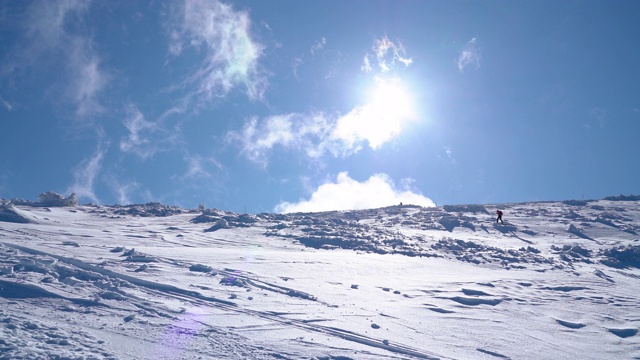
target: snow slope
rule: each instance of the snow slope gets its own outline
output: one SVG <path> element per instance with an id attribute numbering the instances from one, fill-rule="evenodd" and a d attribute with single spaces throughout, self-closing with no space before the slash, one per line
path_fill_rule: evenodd
<path id="1" fill-rule="evenodd" d="M 403 206 L 357 211 L 304 214 L 234 214 L 212 209 L 198 211 L 160 205 L 49 207 L 5 204 L 0 210 L 0 359 L 552 359 L 640 359 L 640 240 L 640 201 L 615 200 L 551 202 L 500 205 L 506 224 L 495 224 L 495 206 L 468 205 L 433 208 Z"/>

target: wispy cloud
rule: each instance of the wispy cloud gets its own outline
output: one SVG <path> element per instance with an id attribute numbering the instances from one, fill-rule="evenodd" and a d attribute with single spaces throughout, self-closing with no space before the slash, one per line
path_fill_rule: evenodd
<path id="1" fill-rule="evenodd" d="M 372 67 L 370 58 L 369 54 L 365 54 L 363 59 L 363 63 L 361 67 L 361 70 L 367 73 L 373 71 L 373 67 Z"/>
<path id="2" fill-rule="evenodd" d="M 604 128 L 607 124 L 609 118 L 607 109 L 603 108 L 601 108 L 595 107 L 597 108 L 592 108 L 589 112 L 592 118 L 594 118 L 600 128 Z"/>
<path id="3" fill-rule="evenodd" d="M 349 177 L 348 172 L 340 172 L 337 177 L 335 182 L 329 181 L 319 186 L 308 199 L 301 199 L 296 203 L 283 202 L 277 205 L 273 211 L 281 213 L 302 212 L 315 212 L 335 210 L 349 210 L 375 208 L 400 204 L 398 203 L 426 206 L 434 206 L 433 201 L 426 197 L 407 188 L 397 189 L 389 176 L 385 174 L 375 174 L 365 181 L 360 182 Z M 412 182 L 406 181 L 407 185 Z"/>
<path id="4" fill-rule="evenodd" d="M 214 156 L 208 155 L 195 154 L 186 152 L 183 157 L 185 167 L 183 172 L 175 175 L 171 176 L 171 180 L 177 184 L 171 192 L 165 195 L 169 198 L 175 199 L 174 202 L 179 203 L 189 200 L 198 203 L 211 200 L 227 194 L 227 184 L 228 176 L 227 169 Z"/>
<path id="5" fill-rule="evenodd" d="M 450 147 L 444 147 L 443 150 L 444 151 L 447 158 L 452 164 L 456 164 L 456 160 L 453 155 L 453 152 Z"/>
<path id="6" fill-rule="evenodd" d="M 74 182 L 68 189 L 68 192 L 75 192 L 80 199 L 85 198 L 89 199 L 92 203 L 101 203 L 95 193 L 95 182 L 102 169 L 102 162 L 109 146 L 109 144 L 104 138 L 104 134 L 100 133 L 100 139 L 93 154 L 90 156 L 82 160 L 79 164 L 74 167 L 72 171 Z"/>
<path id="7" fill-rule="evenodd" d="M 408 95 L 402 88 L 398 79 L 376 79 L 377 87 L 368 103 L 357 106 L 345 115 L 326 114 L 321 112 L 309 113 L 297 113 L 278 115 L 262 119 L 255 117 L 248 119 L 242 130 L 227 132 L 227 143 L 235 143 L 241 146 L 241 153 L 249 159 L 264 166 L 268 165 L 268 152 L 277 147 L 288 150 L 301 151 L 310 158 L 317 158 L 327 154 L 337 157 L 351 155 L 358 152 L 366 145 L 375 150 L 401 134 L 404 122 L 414 117 Z"/>
<path id="8" fill-rule="evenodd" d="M 380 39 L 374 39 L 374 44 L 372 47 L 373 54 L 365 54 L 361 69 L 366 72 L 370 72 L 375 69 L 371 63 L 372 57 L 375 59 L 379 71 L 383 73 L 391 70 L 395 67 L 397 63 L 401 63 L 406 67 L 412 64 L 413 62 L 412 58 L 406 56 L 406 52 L 404 46 L 398 42 L 395 43 L 385 36 Z"/>
<path id="9" fill-rule="evenodd" d="M 304 64 L 304 60 L 302 56 L 298 57 L 295 57 L 292 61 L 292 71 L 296 79 L 298 79 L 298 68 L 302 65 Z"/>
<path id="10" fill-rule="evenodd" d="M 248 11 L 235 11 L 232 6 L 223 3 L 217 0 L 208 1 L 198 0 L 185 0 L 179 12 L 178 22 L 171 34 L 170 52 L 175 56 L 181 56 L 186 47 L 202 53 L 204 57 L 196 71 L 190 75 L 186 81 L 186 85 L 194 85 L 195 89 L 189 96 L 195 96 L 201 101 L 208 102 L 216 98 L 224 96 L 237 87 L 243 87 L 250 99 L 258 99 L 262 97 L 268 83 L 266 77 L 259 69 L 258 61 L 262 54 L 263 46 L 251 38 L 250 31 L 251 22 Z"/>
<path id="11" fill-rule="evenodd" d="M 457 59 L 457 65 L 458 69 L 461 73 L 465 71 L 465 69 L 471 66 L 475 67 L 476 69 L 480 67 L 480 63 L 481 59 L 480 51 L 477 45 L 477 38 L 472 38 L 466 45 L 465 47 L 459 55 Z"/>
<path id="12" fill-rule="evenodd" d="M 110 80 L 109 76 L 101 68 L 101 59 L 96 52 L 92 50 L 92 46 L 86 38 L 75 39 L 76 44 L 73 47 L 69 62 L 68 68 L 71 80 L 67 89 L 69 97 L 76 106 L 76 115 L 81 118 L 84 118 L 104 112 L 104 108 L 100 103 L 98 99 L 98 94 L 106 87 Z"/>
<path id="13" fill-rule="evenodd" d="M 123 205 L 130 204 L 132 203 L 131 196 L 133 193 L 137 192 L 140 186 L 139 182 L 133 181 L 127 182 L 123 182 L 114 176 L 110 175 L 106 177 L 106 181 L 110 188 L 116 195 L 118 204 Z"/>
<path id="14" fill-rule="evenodd" d="M 227 143 L 236 143 L 240 145 L 242 154 L 250 160 L 266 166 L 268 152 L 276 147 L 305 152 L 310 158 L 316 158 L 323 154 L 326 148 L 330 146 L 327 142 L 330 137 L 333 126 L 330 120 L 323 113 L 301 114 L 293 113 L 273 116 L 260 120 L 256 117 L 250 118 L 244 125 L 243 129 L 239 131 L 231 131 L 227 133 L 226 139 Z"/>
<path id="15" fill-rule="evenodd" d="M 132 104 L 128 104 L 126 107 L 126 116 L 123 122 L 129 133 L 127 136 L 122 138 L 120 142 L 120 150 L 123 152 L 130 152 L 135 154 L 144 159 L 151 157 L 160 149 L 152 143 L 151 136 L 152 134 L 160 130 L 156 124 L 146 120 L 144 116 L 138 108 Z"/>
<path id="16" fill-rule="evenodd" d="M 84 18 L 92 2 L 79 0 L 67 0 L 65 1 L 36 1 L 28 9 L 28 17 L 24 20 L 26 27 L 23 40 L 12 52 L 12 58 L 4 64 L 2 73 L 6 76 L 14 76 L 20 73 L 30 72 L 37 73 L 53 67 L 59 68 L 59 73 L 63 75 L 47 86 L 51 88 L 50 94 L 62 94 L 64 100 L 75 108 L 75 116 L 84 119 L 101 112 L 103 109 L 98 98 L 110 81 L 110 77 L 101 66 L 101 56 L 95 51 L 90 32 L 82 21 L 75 20 Z M 68 27 L 70 20 L 81 26 Z"/>
<path id="17" fill-rule="evenodd" d="M 219 171 L 223 169 L 223 165 L 213 157 L 204 157 L 198 154 L 193 155 L 185 155 L 185 161 L 187 165 L 187 171 L 179 178 L 183 179 L 205 179 L 212 178 L 216 175 L 213 170 Z"/>
<path id="18" fill-rule="evenodd" d="M 6 100 L 2 97 L 0 95 L 0 102 L 8 111 L 12 111 L 14 107 L 13 104 Z"/>
<path id="19" fill-rule="evenodd" d="M 322 50 L 326 44 L 327 42 L 325 37 L 323 37 L 318 41 L 311 47 L 310 52 L 314 56 L 316 52 Z"/>

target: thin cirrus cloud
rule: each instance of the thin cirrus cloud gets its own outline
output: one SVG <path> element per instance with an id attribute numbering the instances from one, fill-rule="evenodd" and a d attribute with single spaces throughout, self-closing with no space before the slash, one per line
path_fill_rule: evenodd
<path id="1" fill-rule="evenodd" d="M 324 49 L 325 45 L 326 45 L 327 41 L 325 37 L 323 37 L 318 41 L 311 47 L 310 52 L 314 56 L 316 52 L 321 50 Z"/>
<path id="2" fill-rule="evenodd" d="M 101 172 L 103 161 L 109 146 L 108 141 L 104 140 L 104 134 L 99 130 L 99 136 L 100 138 L 96 146 L 94 153 L 84 159 L 74 167 L 72 171 L 74 182 L 68 189 L 68 192 L 75 192 L 79 198 L 87 198 L 94 203 L 98 203 L 100 202 L 94 190 L 95 181 L 97 180 Z"/>
<path id="3" fill-rule="evenodd" d="M 70 0 L 66 1 L 41 1 L 35 2 L 28 8 L 27 15 L 24 21 L 26 29 L 23 40 L 12 52 L 13 58 L 4 63 L 2 74 L 12 76 L 31 72 L 37 74 L 44 68 L 56 67 L 62 77 L 55 80 L 48 85 L 49 94 L 61 94 L 62 99 L 54 98 L 54 101 L 62 100 L 74 107 L 76 117 L 86 119 L 94 115 L 101 113 L 104 109 L 99 100 L 99 96 L 109 83 L 110 77 L 101 66 L 102 62 L 100 54 L 94 49 L 94 42 L 88 30 L 79 28 L 74 31 L 66 25 L 70 19 L 86 17 L 90 2 Z"/>
<path id="4" fill-rule="evenodd" d="M 250 99 L 261 99 L 268 84 L 267 78 L 259 69 L 259 60 L 263 51 L 263 46 L 252 39 L 250 32 L 251 23 L 249 15 L 246 11 L 235 11 L 231 5 L 224 4 L 219 1 L 186 0 L 176 16 L 177 20 L 170 35 L 170 53 L 174 56 L 181 56 L 187 47 L 205 54 L 196 71 L 188 76 L 183 85 L 195 88 L 189 93 L 188 98 L 194 98 L 205 103 L 217 98 L 226 96 L 229 92 L 238 87 L 242 87 Z"/>
<path id="5" fill-rule="evenodd" d="M 116 195 L 118 200 L 118 204 L 123 205 L 132 203 L 131 195 L 139 191 L 140 185 L 138 182 L 134 181 L 124 182 L 112 175 L 107 175 L 105 180 L 111 189 Z"/>
<path id="6" fill-rule="evenodd" d="M 412 64 L 413 60 L 409 57 L 405 57 L 406 52 L 404 46 L 400 43 L 391 41 L 386 35 L 380 39 L 374 39 L 374 43 L 372 47 L 373 54 L 369 53 L 365 54 L 361 68 L 363 71 L 368 73 L 377 70 L 383 73 L 391 71 L 397 63 L 401 63 L 406 67 Z M 374 67 L 371 60 L 374 59 L 377 67 Z"/>
<path id="7" fill-rule="evenodd" d="M 5 107 L 7 111 L 11 111 L 14 109 L 14 105 L 10 102 L 1 97 L 0 98 L 0 103 Z"/>
<path id="8" fill-rule="evenodd" d="M 282 202 L 275 207 L 274 211 L 280 213 L 305 212 L 314 212 L 338 210 L 351 210 L 375 208 L 399 204 L 399 203 L 417 205 L 428 207 L 436 206 L 432 200 L 407 188 L 398 190 L 391 179 L 385 174 L 375 174 L 365 181 L 360 182 L 351 178 L 347 172 L 340 172 L 337 177 L 335 182 L 331 181 L 320 185 L 310 197 L 294 203 Z"/>
<path id="9" fill-rule="evenodd" d="M 473 37 L 467 44 L 458 57 L 456 62 L 458 69 L 461 73 L 465 71 L 466 68 L 470 67 L 479 68 L 481 59 L 480 51 L 477 45 L 477 38 Z"/>
<path id="10" fill-rule="evenodd" d="M 261 120 L 256 117 L 252 117 L 244 125 L 242 130 L 228 132 L 226 136 L 227 143 L 238 144 L 241 149 L 241 154 L 250 160 L 264 166 L 268 165 L 268 152 L 277 147 L 304 152 L 309 158 L 317 158 L 327 151 L 337 147 L 330 139 L 332 124 L 324 113 L 306 114 L 300 114 L 293 113 L 273 116 Z"/>
<path id="11" fill-rule="evenodd" d="M 123 152 L 128 152 L 136 154 L 142 159 L 146 159 L 154 155 L 160 149 L 156 144 L 157 140 L 152 138 L 154 133 L 161 131 L 157 124 L 147 120 L 139 109 L 130 103 L 126 108 L 126 116 L 122 124 L 128 129 L 128 136 L 122 138 L 120 142 L 120 150 Z"/>

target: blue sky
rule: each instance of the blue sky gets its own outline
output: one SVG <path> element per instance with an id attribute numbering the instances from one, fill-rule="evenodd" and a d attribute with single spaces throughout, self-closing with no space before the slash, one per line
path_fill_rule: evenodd
<path id="1" fill-rule="evenodd" d="M 34 199 L 40 192 L 78 193 L 81 203 L 120 204 L 156 201 L 185 207 L 208 206 L 236 212 L 309 211 L 379 207 L 398 203 L 429 204 L 490 203 L 599 198 L 610 195 L 640 193 L 640 50 L 636 38 L 640 31 L 640 2 L 634 1 L 233 1 L 0 1 L 0 197 Z"/>

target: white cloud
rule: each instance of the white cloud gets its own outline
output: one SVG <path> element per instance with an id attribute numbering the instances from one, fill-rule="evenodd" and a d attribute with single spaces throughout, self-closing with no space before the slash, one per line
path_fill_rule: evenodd
<path id="1" fill-rule="evenodd" d="M 104 135 L 100 133 L 100 139 L 93 154 L 89 157 L 84 159 L 77 165 L 73 169 L 74 183 L 69 187 L 68 192 L 75 192 L 79 198 L 88 198 L 91 202 L 96 203 L 100 202 L 95 193 L 94 186 L 96 179 L 100 173 L 102 167 L 102 163 L 108 147 L 108 144 L 102 139 Z"/>
<path id="2" fill-rule="evenodd" d="M 160 130 L 156 124 L 146 120 L 144 116 L 137 107 L 131 104 L 126 106 L 126 117 L 123 121 L 124 126 L 128 129 L 129 133 L 127 137 L 123 137 L 120 142 L 120 150 L 124 152 L 132 152 L 144 159 L 152 156 L 158 151 L 157 147 L 153 145 L 150 138 L 151 134 Z"/>
<path id="3" fill-rule="evenodd" d="M 457 66 L 460 72 L 464 72 L 465 69 L 470 66 L 474 66 L 477 70 L 480 66 L 481 57 L 479 48 L 477 46 L 477 38 L 472 38 L 466 45 L 458 57 L 457 62 Z"/>
<path id="4" fill-rule="evenodd" d="M 98 99 L 100 92 L 109 84 L 109 77 L 101 67 L 101 58 L 94 48 L 91 32 L 82 26 L 84 22 L 76 20 L 85 16 L 91 2 L 79 0 L 67 0 L 63 1 L 41 1 L 35 2 L 29 7 L 26 22 L 26 31 L 24 40 L 15 52 L 15 56 L 5 67 L 4 73 L 14 74 L 22 71 L 31 70 L 37 73 L 41 68 L 58 67 L 62 78 L 54 81 L 52 93 L 62 95 L 65 101 L 71 103 L 75 108 L 75 113 L 77 117 L 86 119 L 92 115 L 102 112 L 103 108 Z M 70 21 L 79 26 L 68 27 Z"/>
<path id="5" fill-rule="evenodd" d="M 187 170 L 181 179 L 199 179 L 213 178 L 214 175 L 211 171 L 211 167 L 219 170 L 223 169 L 222 164 L 212 157 L 203 157 L 197 154 L 195 155 L 189 155 L 185 156 L 185 160 L 187 164 Z"/>
<path id="6" fill-rule="evenodd" d="M 91 45 L 83 44 L 89 40 L 83 39 L 78 39 L 76 45 L 74 46 L 72 55 L 70 55 L 69 68 L 71 79 L 68 90 L 70 99 L 76 104 L 76 115 L 81 118 L 101 113 L 105 110 L 98 100 L 98 94 L 105 88 L 109 81 L 109 76 L 104 73 L 100 68 L 101 59 L 96 53 L 91 50 Z"/>
<path id="7" fill-rule="evenodd" d="M 180 13 L 179 23 L 170 36 L 170 52 L 177 57 L 182 54 L 186 46 L 204 53 L 204 58 L 199 67 L 187 80 L 187 84 L 193 84 L 197 87 L 191 95 L 205 102 L 225 95 L 238 86 L 243 86 L 249 98 L 258 99 L 262 97 L 267 85 L 266 77 L 258 70 L 258 62 L 263 50 L 263 46 L 253 40 L 250 35 L 250 19 L 247 11 L 235 11 L 231 6 L 218 1 L 185 0 Z"/>
<path id="8" fill-rule="evenodd" d="M 13 104 L 6 100 L 2 97 L 0 95 L 0 102 L 8 111 L 12 111 L 14 108 Z"/>
<path id="9" fill-rule="evenodd" d="M 266 167 L 268 152 L 277 147 L 304 152 L 309 158 L 317 158 L 327 153 L 336 156 L 346 156 L 359 152 L 365 145 L 375 150 L 400 135 L 405 122 L 414 118 L 410 98 L 398 79 L 377 79 L 368 104 L 357 106 L 346 115 L 330 115 L 319 112 L 304 114 L 295 113 L 272 116 L 265 119 L 251 118 L 246 122 L 242 130 L 227 133 L 227 142 L 240 144 L 242 154 L 249 159 Z"/>
<path id="10" fill-rule="evenodd" d="M 297 114 L 293 113 L 269 117 L 261 121 L 255 117 L 248 120 L 241 131 L 232 131 L 227 134 L 227 142 L 240 144 L 242 154 L 249 159 L 266 166 L 267 162 L 267 152 L 278 146 L 284 148 L 303 151 L 311 158 L 320 157 L 329 145 L 328 140 L 333 126 L 323 113 L 305 114 Z"/>
<path id="11" fill-rule="evenodd" d="M 444 150 L 448 160 L 453 164 L 456 164 L 456 159 L 454 158 L 453 153 L 450 147 L 444 147 L 443 150 Z"/>
<path id="12" fill-rule="evenodd" d="M 311 47 L 310 52 L 314 56 L 316 52 L 323 49 L 326 44 L 326 38 L 323 37 Z"/>
<path id="13" fill-rule="evenodd" d="M 370 61 L 369 54 L 365 54 L 364 58 L 363 59 L 363 65 L 361 66 L 361 70 L 367 73 L 373 71 L 373 68 Z"/>
<path id="14" fill-rule="evenodd" d="M 404 121 L 413 118 L 412 105 L 408 94 L 402 86 L 399 79 L 387 79 L 377 78 L 375 87 L 367 104 L 355 108 L 349 113 L 339 118 L 332 133 L 332 137 L 341 141 L 347 145 L 347 149 L 357 149 L 360 143 L 366 142 L 374 150 L 396 137 L 401 133 Z"/>
<path id="15" fill-rule="evenodd" d="M 380 72 L 384 73 L 392 70 L 398 62 L 407 67 L 413 63 L 413 59 L 405 56 L 406 52 L 403 45 L 400 43 L 393 43 L 386 35 L 382 39 L 374 39 L 374 44 L 372 48 L 373 54 L 375 57 Z M 370 62 L 371 60 L 369 54 L 365 55 L 363 64 L 361 69 L 366 72 L 371 72 L 373 68 Z"/>
<path id="16" fill-rule="evenodd" d="M 132 202 L 130 195 L 138 190 L 140 186 L 139 182 L 133 181 L 124 183 L 119 180 L 113 176 L 108 176 L 107 181 L 112 191 L 116 192 L 118 204 L 122 205 L 131 204 Z"/>
<path id="17" fill-rule="evenodd" d="M 304 64 L 304 60 L 302 56 L 300 57 L 295 57 L 292 62 L 292 70 L 294 75 L 297 80 L 298 77 L 298 68 L 302 65 Z"/>
<path id="18" fill-rule="evenodd" d="M 597 124 L 600 128 L 604 128 L 607 124 L 608 122 L 608 118 L 609 118 L 607 109 L 603 108 L 599 108 L 595 107 L 597 108 L 592 108 L 589 112 L 592 117 L 596 120 Z"/>
<path id="19" fill-rule="evenodd" d="M 383 207 L 401 203 L 418 205 L 430 207 L 435 205 L 430 199 L 412 191 L 408 188 L 396 189 L 392 180 L 385 174 L 375 174 L 362 183 L 349 177 L 347 172 L 339 173 L 335 182 L 328 182 L 319 186 L 308 200 L 302 199 L 296 203 L 283 202 L 277 205 L 274 211 L 280 213 L 303 212 L 316 212 L 336 210 L 351 210 Z"/>

